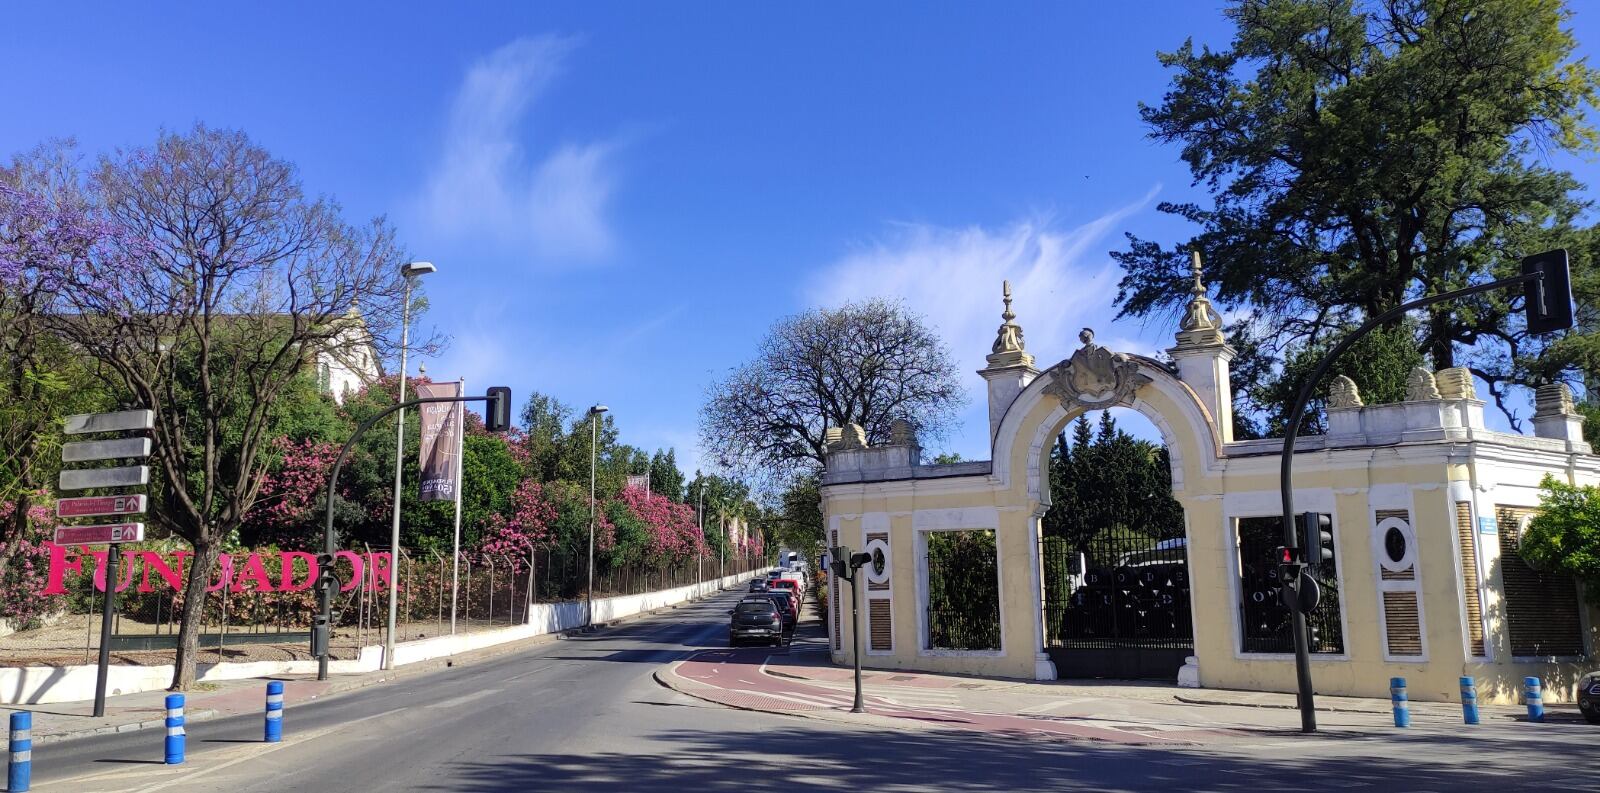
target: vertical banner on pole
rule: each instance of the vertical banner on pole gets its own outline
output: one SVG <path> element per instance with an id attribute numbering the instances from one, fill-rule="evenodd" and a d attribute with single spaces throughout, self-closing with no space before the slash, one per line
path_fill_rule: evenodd
<path id="1" fill-rule="evenodd" d="M 455 498 L 459 483 L 457 471 L 461 445 L 460 403 L 430 403 L 419 406 L 420 414 L 419 464 L 420 474 L 420 501 L 450 500 Z M 418 384 L 415 389 L 419 398 L 457 397 L 461 395 L 461 383 L 456 382 Z"/>

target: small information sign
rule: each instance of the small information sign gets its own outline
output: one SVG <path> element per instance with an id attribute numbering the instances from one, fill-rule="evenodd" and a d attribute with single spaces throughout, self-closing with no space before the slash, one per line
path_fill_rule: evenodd
<path id="1" fill-rule="evenodd" d="M 141 493 L 115 496 L 64 498 L 57 501 L 57 516 L 62 518 L 110 515 L 138 514 L 146 511 L 146 496 Z"/>
<path id="2" fill-rule="evenodd" d="M 130 542 L 138 542 L 144 540 L 144 523 L 124 523 L 117 524 L 57 527 L 54 533 L 54 542 L 59 545 L 98 544 Z"/>

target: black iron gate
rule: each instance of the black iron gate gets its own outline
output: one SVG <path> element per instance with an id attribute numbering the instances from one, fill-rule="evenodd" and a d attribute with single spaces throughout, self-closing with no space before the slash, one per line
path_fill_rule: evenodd
<path id="1" fill-rule="evenodd" d="M 1044 613 L 1046 621 L 1046 648 L 1061 678 L 1175 679 L 1187 656 L 1194 654 L 1186 541 L 1182 536 L 1164 538 L 1117 525 L 1075 541 L 1064 537 L 1045 537 L 1041 545 L 1044 580 Z"/>

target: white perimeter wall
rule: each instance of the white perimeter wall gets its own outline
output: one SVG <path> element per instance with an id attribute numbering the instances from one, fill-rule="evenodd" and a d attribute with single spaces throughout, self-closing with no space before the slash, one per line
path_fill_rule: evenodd
<path id="1" fill-rule="evenodd" d="M 535 604 L 526 625 L 400 643 L 396 647 L 396 666 L 451 656 L 492 646 L 579 628 L 584 624 L 584 602 Z M 0 704 L 46 704 L 93 699 L 97 675 L 97 665 L 0 667 Z M 594 623 L 605 623 L 703 597 L 754 577 L 753 572 L 683 587 L 640 594 L 599 599 L 594 604 Z M 218 681 L 281 675 L 314 674 L 317 670 L 317 660 L 304 660 L 201 664 L 197 669 L 198 681 Z M 170 686 L 174 672 L 173 665 L 145 666 L 113 665 L 108 668 L 108 696 L 163 689 Z M 376 671 L 383 667 L 383 645 L 363 647 L 357 659 L 330 661 L 331 674 L 355 674 Z"/>

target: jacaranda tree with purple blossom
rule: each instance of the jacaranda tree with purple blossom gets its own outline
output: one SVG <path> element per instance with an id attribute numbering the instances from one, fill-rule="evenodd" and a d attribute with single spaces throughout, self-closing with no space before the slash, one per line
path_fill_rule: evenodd
<path id="1" fill-rule="evenodd" d="M 160 485 L 152 500 L 152 521 L 193 544 L 194 554 L 185 572 L 188 591 L 202 591 L 214 572 L 223 539 L 245 522 L 265 484 L 272 455 L 270 425 L 275 403 L 313 363 L 315 355 L 358 356 L 383 353 L 400 320 L 404 287 L 397 265 L 405 259 L 390 226 L 380 218 L 359 226 L 344 221 L 337 203 L 305 194 L 294 167 L 252 142 L 244 133 L 199 126 L 185 133 L 163 133 L 154 144 L 104 157 L 90 184 L 106 218 L 122 230 L 108 255 L 91 257 L 72 270 L 55 308 L 54 327 L 98 363 L 131 404 L 155 411 L 153 468 Z M 173 689 L 184 690 L 193 684 L 202 598 L 189 598 L 182 606 Z"/>
<path id="2" fill-rule="evenodd" d="M 65 413 L 89 411 L 99 407 L 105 396 L 88 364 L 49 330 L 47 319 L 55 295 L 76 270 L 92 260 L 110 258 L 119 229 L 92 205 L 83 191 L 70 145 L 44 145 L 0 167 L 0 582 L 7 581 L 7 569 L 28 542 L 36 542 L 40 529 L 35 518 L 58 467 L 59 417 Z"/>

